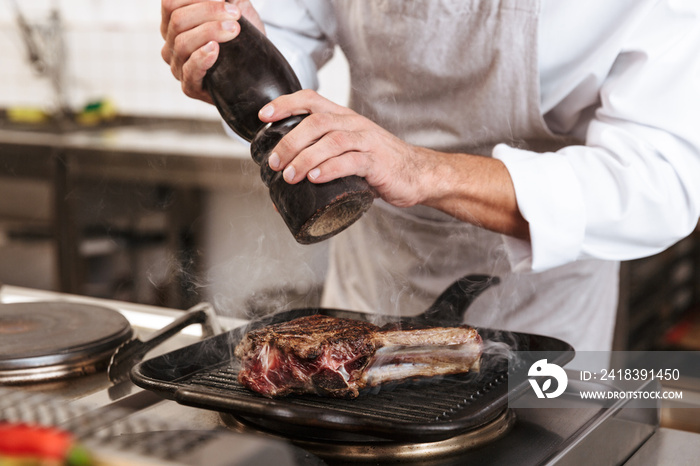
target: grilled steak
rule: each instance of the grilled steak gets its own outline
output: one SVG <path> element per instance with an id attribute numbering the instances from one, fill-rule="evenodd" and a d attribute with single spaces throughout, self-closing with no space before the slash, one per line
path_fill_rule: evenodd
<path id="1" fill-rule="evenodd" d="M 355 398 L 363 388 L 377 386 L 384 383 L 418 377 L 426 377 L 467 372 L 478 367 L 483 342 L 475 329 L 467 326 L 428 328 L 400 328 L 391 325 L 382 327 L 366 322 L 320 315 L 312 315 L 249 332 L 235 348 L 235 355 L 243 362 L 238 378 L 239 382 L 254 391 L 269 397 L 277 397 L 295 393 L 314 393 L 324 396 L 343 398 Z"/>

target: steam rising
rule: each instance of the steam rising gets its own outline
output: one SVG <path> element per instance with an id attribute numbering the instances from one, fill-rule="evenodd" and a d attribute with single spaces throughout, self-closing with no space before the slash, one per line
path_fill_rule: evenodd
<path id="1" fill-rule="evenodd" d="M 502 276 L 510 274 L 509 260 L 500 236 L 456 220 L 444 214 L 425 208 L 411 209 L 410 213 L 376 205 L 359 223 L 365 225 L 362 234 L 354 226 L 340 235 L 349 235 L 350 240 L 343 242 L 345 259 L 331 268 L 332 279 L 345 286 L 345 290 L 328 290 L 321 302 L 321 287 L 327 274 L 328 242 L 311 245 L 298 245 L 274 209 L 255 167 L 250 164 L 243 164 L 242 177 L 245 181 L 236 186 L 239 191 L 233 195 L 227 191 L 208 193 L 200 231 L 204 240 L 202 252 L 207 259 L 202 270 L 196 273 L 185 266 L 177 271 L 204 300 L 211 302 L 220 314 L 256 320 L 266 315 L 297 308 L 327 307 L 369 313 L 368 319 L 379 326 L 403 316 L 416 315 L 426 310 L 451 281 L 469 273 Z M 504 312 L 517 297 L 505 297 L 500 290 L 489 290 L 467 310 L 465 323 L 486 328 L 499 328 Z M 499 370 L 513 358 L 514 343 L 507 332 L 497 332 L 484 340 L 481 367 L 472 377 L 485 377 L 493 370 Z M 179 263 L 173 259 L 170 267 L 177 267 Z"/>

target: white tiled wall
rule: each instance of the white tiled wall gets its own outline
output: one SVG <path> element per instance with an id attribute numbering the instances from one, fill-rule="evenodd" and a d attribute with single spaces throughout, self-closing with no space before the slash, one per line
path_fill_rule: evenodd
<path id="1" fill-rule="evenodd" d="M 212 106 L 186 97 L 160 56 L 163 41 L 159 33 L 160 17 L 160 1 L 154 0 L 0 0 L 0 109 L 15 106 L 32 106 L 52 110 L 55 100 L 49 80 L 37 75 L 28 64 L 26 49 L 16 22 L 13 2 L 17 4 L 29 23 L 36 27 L 46 26 L 52 10 L 58 10 L 62 22 L 66 47 L 65 74 L 65 98 L 71 110 L 78 110 L 88 103 L 98 99 L 108 99 L 114 103 L 120 113 L 128 115 L 217 119 L 218 115 Z M 346 63 L 339 57 L 321 73 L 321 92 L 339 103 L 344 103 L 347 93 Z"/>

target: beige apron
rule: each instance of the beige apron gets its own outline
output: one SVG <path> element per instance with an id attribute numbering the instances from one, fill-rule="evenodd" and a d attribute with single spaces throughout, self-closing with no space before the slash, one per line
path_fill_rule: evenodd
<path id="1" fill-rule="evenodd" d="M 494 145 L 502 142 L 539 151 L 556 149 L 566 143 L 548 130 L 540 114 L 537 32 L 539 0 L 375 0 L 371 1 L 335 0 L 334 36 L 351 65 L 351 107 L 409 143 L 441 150 L 489 155 Z M 459 221 L 447 215 L 423 206 L 401 210 L 378 200 L 362 220 L 332 240 L 330 266 L 322 305 L 372 312 L 411 315 L 423 312 L 444 288 L 461 276 L 472 273 L 498 275 L 503 282 L 485 293 L 470 307 L 465 320 L 473 325 L 550 335 L 562 338 L 581 350 L 607 350 L 611 346 L 617 299 L 618 263 L 595 261 L 578 262 L 541 273 L 512 273 L 502 236 Z"/>

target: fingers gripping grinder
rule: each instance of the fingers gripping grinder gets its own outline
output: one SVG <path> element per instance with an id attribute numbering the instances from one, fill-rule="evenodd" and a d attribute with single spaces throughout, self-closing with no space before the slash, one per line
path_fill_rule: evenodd
<path id="1" fill-rule="evenodd" d="M 320 242 L 342 231 L 356 221 L 372 204 L 374 197 L 373 191 L 363 177 L 351 176 L 316 185 L 306 179 L 294 185 L 286 183 L 281 173 L 269 169 L 268 160 L 272 150 L 283 136 L 293 129 L 306 115 L 293 116 L 271 124 L 263 123 L 258 117 L 259 110 L 270 101 L 282 95 L 292 93 L 302 89 L 298 79 L 288 63 L 266 36 L 242 17 L 239 21 L 241 30 L 236 38 L 220 45 L 219 57 L 204 79 L 204 86 L 211 96 L 220 114 L 233 131 L 246 140 L 251 142 L 251 156 L 260 167 L 261 178 L 268 188 L 272 201 L 296 240 L 303 245 Z"/>

